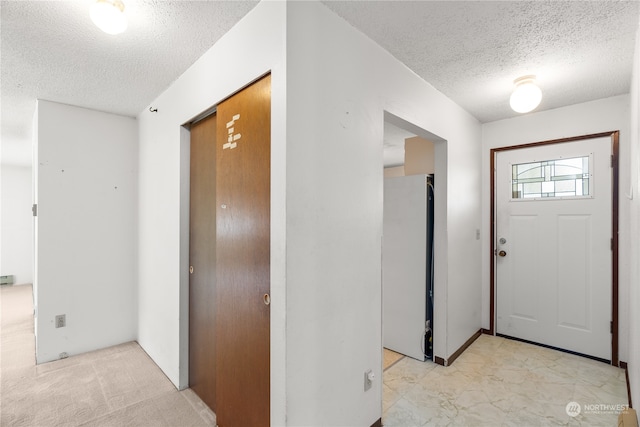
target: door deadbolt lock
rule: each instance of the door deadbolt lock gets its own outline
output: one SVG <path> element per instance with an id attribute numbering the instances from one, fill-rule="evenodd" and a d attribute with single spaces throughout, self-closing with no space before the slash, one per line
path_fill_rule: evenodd
<path id="1" fill-rule="evenodd" d="M 501 257 L 505 257 L 507 255 L 506 251 L 502 250 L 498 252 L 498 255 Z"/>
<path id="2" fill-rule="evenodd" d="M 499 241 L 500 244 L 504 245 L 507 241 L 505 238 L 500 238 Z"/>

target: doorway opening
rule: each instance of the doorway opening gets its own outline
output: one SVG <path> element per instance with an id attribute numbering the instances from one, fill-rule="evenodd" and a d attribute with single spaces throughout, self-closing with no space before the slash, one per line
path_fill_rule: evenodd
<path id="1" fill-rule="evenodd" d="M 447 143 L 442 138 L 386 111 L 384 117 L 383 175 L 384 191 L 382 262 L 382 318 L 383 370 L 388 368 L 407 355 L 422 361 L 444 361 L 438 354 L 444 352 L 446 332 L 446 308 L 443 296 L 438 300 L 438 292 L 446 290 L 446 187 Z M 404 237 L 397 233 L 405 233 Z"/>
<path id="2" fill-rule="evenodd" d="M 394 369 L 405 369 L 404 363 L 413 362 L 410 357 L 425 363 L 425 370 L 431 362 L 446 366 L 447 297 L 447 141 L 395 115 L 384 112 L 383 176 L 381 177 L 383 189 L 382 266 L 381 300 L 382 304 L 382 365 L 383 388 L 382 395 L 383 419 L 396 387 L 402 387 L 401 382 L 386 382 L 385 378 L 392 378 Z M 388 274 L 394 263 L 398 263 L 402 271 L 406 260 L 413 270 L 409 276 Z M 405 247 L 403 242 L 412 241 L 412 248 Z M 404 229 L 405 235 L 399 235 L 392 237 Z M 408 220 L 415 221 L 408 225 Z"/>
<path id="3" fill-rule="evenodd" d="M 434 181 L 435 163 L 434 143 L 390 123 L 385 123 L 383 159 L 384 165 L 384 195 L 382 261 L 383 328 L 384 368 L 397 361 L 404 355 L 421 361 L 433 360 L 433 281 Z"/>

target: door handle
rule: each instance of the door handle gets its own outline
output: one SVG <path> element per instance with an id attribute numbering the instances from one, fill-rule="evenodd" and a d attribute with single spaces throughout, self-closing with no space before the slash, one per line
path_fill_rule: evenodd
<path id="1" fill-rule="evenodd" d="M 266 306 L 270 305 L 271 299 L 270 300 L 270 295 L 267 293 L 266 292 L 263 296 L 263 301 Z"/>
<path id="2" fill-rule="evenodd" d="M 193 274 L 194 270 L 193 266 L 190 266 L 189 269 L 189 273 L 192 274 Z"/>
<path id="3" fill-rule="evenodd" d="M 506 251 L 502 250 L 498 252 L 498 255 L 501 257 L 505 257 L 507 255 Z"/>

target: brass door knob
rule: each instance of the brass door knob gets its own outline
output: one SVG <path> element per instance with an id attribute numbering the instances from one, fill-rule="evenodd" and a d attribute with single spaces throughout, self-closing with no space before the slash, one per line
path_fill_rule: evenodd
<path id="1" fill-rule="evenodd" d="M 498 252 L 498 254 L 500 257 L 504 257 L 508 254 L 503 250 L 502 250 Z"/>
<path id="2" fill-rule="evenodd" d="M 270 299 L 270 295 L 267 293 L 266 292 L 263 296 L 263 301 L 265 305 L 270 305 L 271 300 Z"/>

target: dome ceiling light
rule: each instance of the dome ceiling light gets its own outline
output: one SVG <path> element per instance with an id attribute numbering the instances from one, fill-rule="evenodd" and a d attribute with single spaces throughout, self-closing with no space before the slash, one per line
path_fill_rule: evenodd
<path id="1" fill-rule="evenodd" d="M 514 80 L 515 88 L 510 98 L 510 105 L 513 110 L 519 113 L 526 113 L 535 109 L 540 104 L 542 97 L 541 89 L 536 84 L 536 80 L 534 75 L 527 75 Z"/>
<path id="2" fill-rule="evenodd" d="M 125 31 L 127 27 L 127 19 L 124 13 L 124 3 L 120 0 L 98 0 L 93 5 L 90 12 L 90 17 L 96 26 L 106 33 L 114 35 L 119 34 Z"/>

